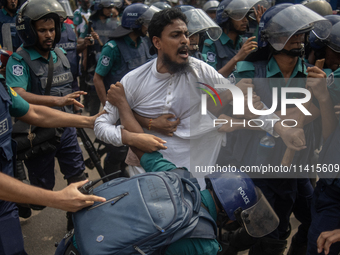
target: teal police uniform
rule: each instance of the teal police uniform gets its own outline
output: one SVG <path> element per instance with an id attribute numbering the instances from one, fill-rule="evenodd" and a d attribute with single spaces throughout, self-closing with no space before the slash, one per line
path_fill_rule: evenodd
<path id="1" fill-rule="evenodd" d="M 204 42 L 202 53 L 206 55 L 207 57 L 207 63 L 213 67 L 217 70 L 221 69 L 222 67 L 236 55 L 241 48 L 242 46 L 243 37 L 237 35 L 236 44 L 234 47 L 234 43 L 228 36 L 228 35 L 223 32 L 220 38 L 216 41 L 215 42 L 210 39 L 206 39 Z"/>
<path id="2" fill-rule="evenodd" d="M 340 211 L 340 180 L 338 171 L 327 172 L 329 173 L 318 173 L 320 178 L 313 193 L 313 199 L 311 208 L 312 222 L 308 234 L 308 244 L 307 255 L 317 255 L 317 246 L 316 242 L 320 234 L 325 231 L 330 231 L 340 228 L 340 219 L 339 215 Z M 340 121 L 335 130 L 323 144 L 318 163 L 328 169 L 331 167 L 339 169 L 340 162 L 339 158 L 340 142 Z M 340 102 L 340 68 L 339 68 L 333 72 L 329 69 L 324 69 L 327 76 L 327 84 L 329 93 L 334 105 L 339 104 Z M 331 244 L 330 248 L 329 255 L 338 255 L 340 248 L 340 242 Z"/>
<path id="3" fill-rule="evenodd" d="M 81 150 L 77 140 L 76 128 L 65 128 L 61 138 L 60 143 L 57 147 L 56 151 L 42 155 L 41 157 L 25 160 L 25 164 L 28 170 L 30 181 L 33 185 L 52 190 L 55 183 L 54 170 L 55 158 L 57 156 L 61 171 L 69 182 L 75 182 L 72 180 L 79 180 L 83 179 L 83 173 L 85 166 Z M 48 60 L 43 57 L 32 47 L 23 47 L 23 50 L 18 53 L 13 53 L 8 61 L 6 71 L 6 81 L 9 86 L 22 88 L 29 92 L 39 95 L 44 95 L 44 86 L 45 82 L 44 75 L 47 76 Z M 51 53 L 49 57 L 52 56 L 54 64 L 53 81 L 51 87 L 51 95 L 56 96 L 65 96 L 72 92 L 71 84 L 73 79 L 70 69 L 70 65 L 65 55 L 65 51 L 56 47 Z M 57 108 L 64 111 L 72 111 L 72 109 L 66 110 L 70 107 Z M 27 61 L 31 61 L 31 67 L 28 65 Z M 31 68 L 42 67 L 37 70 Z"/>
<path id="4" fill-rule="evenodd" d="M 29 111 L 29 104 L 18 95 L 14 90 L 10 89 L 6 86 L 3 86 L 4 79 L 1 74 L 0 91 L 0 107 L 1 111 L 0 116 L 0 171 L 3 173 L 13 177 L 14 175 L 13 169 L 16 156 L 16 143 L 11 138 L 12 126 L 11 117 L 22 117 Z M 18 209 L 15 203 L 0 200 L 0 254 L 12 254 L 27 255 L 24 249 L 24 245 L 18 213 Z"/>

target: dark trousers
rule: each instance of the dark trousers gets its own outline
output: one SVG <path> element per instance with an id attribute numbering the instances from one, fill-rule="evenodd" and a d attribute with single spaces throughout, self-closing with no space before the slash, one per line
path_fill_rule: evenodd
<path id="1" fill-rule="evenodd" d="M 325 185 L 322 180 L 317 182 L 317 185 L 314 191 L 311 210 L 312 220 L 311 225 L 309 229 L 308 236 L 308 246 L 307 255 L 324 255 L 324 252 L 320 253 L 317 252 L 317 240 L 320 234 L 325 231 L 330 231 L 340 228 L 340 188 L 333 185 Z M 340 251 L 340 242 L 331 244 L 329 255 L 338 255 Z"/>
<path id="2" fill-rule="evenodd" d="M 55 184 L 54 168 L 55 166 L 55 157 L 57 158 L 59 163 L 60 169 L 64 176 L 64 179 L 68 179 L 74 176 L 80 175 L 85 169 L 84 159 L 80 148 L 78 142 L 75 128 L 65 128 L 64 132 L 61 138 L 61 141 L 57 148 L 53 153 L 45 154 L 40 157 L 28 160 L 25 160 L 25 164 L 28 170 L 29 176 L 30 181 L 33 185 L 52 190 Z"/>

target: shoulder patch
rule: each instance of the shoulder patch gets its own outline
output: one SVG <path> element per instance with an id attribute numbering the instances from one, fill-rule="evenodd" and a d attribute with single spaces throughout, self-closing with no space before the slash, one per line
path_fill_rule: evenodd
<path id="1" fill-rule="evenodd" d="M 332 73 L 328 75 L 327 80 L 327 86 L 330 87 L 334 82 L 334 74 L 332 71 Z"/>
<path id="2" fill-rule="evenodd" d="M 110 42 L 108 42 L 107 45 L 112 48 L 116 47 L 114 46 L 116 45 L 114 45 Z"/>
<path id="3" fill-rule="evenodd" d="M 17 96 L 17 94 L 11 87 L 10 90 L 11 94 L 15 97 Z"/>
<path id="4" fill-rule="evenodd" d="M 110 62 L 110 57 L 103 55 L 101 63 L 103 66 L 108 66 Z"/>
<path id="5" fill-rule="evenodd" d="M 239 62 L 238 62 L 236 66 L 236 70 L 237 72 L 250 71 L 254 71 L 255 69 L 255 68 L 252 62 L 245 61 L 241 61 Z"/>
<path id="6" fill-rule="evenodd" d="M 22 76 L 23 74 L 23 66 L 21 65 L 13 65 L 12 67 L 12 71 L 13 75 L 18 76 Z"/>
<path id="7" fill-rule="evenodd" d="M 207 62 L 215 63 L 213 62 L 215 62 L 216 54 L 212 52 L 207 52 Z"/>

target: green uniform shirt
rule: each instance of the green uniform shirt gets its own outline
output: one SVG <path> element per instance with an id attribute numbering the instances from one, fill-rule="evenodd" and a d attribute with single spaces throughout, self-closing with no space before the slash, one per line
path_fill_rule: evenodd
<path id="1" fill-rule="evenodd" d="M 24 89 L 29 92 L 31 91 L 31 85 L 30 70 L 28 65 L 19 54 L 13 53 L 11 57 L 9 58 L 6 69 L 6 82 L 8 86 L 13 87 L 20 87 Z M 50 59 L 46 59 L 32 47 L 25 48 L 20 46 L 29 53 L 31 60 L 39 59 L 44 62 L 48 63 Z M 57 61 L 57 56 L 55 52 L 51 51 L 52 56 L 53 58 L 53 62 L 56 63 Z M 62 48 L 61 50 L 66 54 L 66 53 Z"/>
<path id="2" fill-rule="evenodd" d="M 271 89 L 275 87 L 278 88 L 278 97 L 281 98 L 281 93 L 280 87 L 288 87 L 292 86 L 292 79 L 295 78 L 302 78 L 300 79 L 295 79 L 293 86 L 298 87 L 305 88 L 305 81 L 303 78 L 307 77 L 306 68 L 302 68 L 302 62 L 300 58 L 299 58 L 293 71 L 291 76 L 287 82 L 286 82 L 282 73 L 274 57 L 272 57 L 267 64 L 266 69 L 266 78 L 271 78 L 269 81 L 269 85 Z M 252 62 L 241 61 L 237 63 L 236 70 L 232 75 L 236 78 L 236 82 L 243 78 L 254 78 L 255 72 L 255 68 Z M 296 97 L 300 97 L 303 95 L 294 94 L 287 95 L 291 98 Z M 278 78 L 280 79 L 273 79 Z"/>
<path id="3" fill-rule="evenodd" d="M 217 53 L 216 48 L 214 42 L 210 39 L 206 39 L 204 42 L 202 53 L 208 56 L 207 63 L 216 69 L 217 61 L 216 57 L 208 57 L 211 56 L 216 56 Z M 239 50 L 241 47 L 242 40 L 243 40 L 241 36 L 238 36 L 236 40 L 236 45 L 234 48 L 234 42 L 223 32 L 220 38 L 218 39 L 221 41 L 222 45 L 226 45 L 231 48 L 234 49 Z"/>
<path id="4" fill-rule="evenodd" d="M 105 77 L 110 71 L 113 76 L 121 67 L 121 54 L 117 45 L 115 41 L 111 40 L 104 45 L 101 52 L 100 58 L 99 58 L 95 72 L 101 76 Z M 140 36 L 137 40 L 137 47 L 136 47 L 135 42 L 131 39 L 129 35 L 127 35 L 123 37 L 124 41 L 128 46 L 132 48 L 137 48 L 140 46 L 141 42 Z"/>
<path id="5" fill-rule="evenodd" d="M 62 23 L 61 29 L 61 33 L 62 32 L 66 30 L 66 26 L 65 23 Z M 74 25 L 72 24 L 70 24 L 72 29 L 74 29 Z"/>
<path id="6" fill-rule="evenodd" d="M 11 88 L 6 85 L 4 85 L 9 95 L 11 99 L 12 104 L 9 108 L 10 115 L 13 117 L 21 117 L 25 115 L 28 112 L 29 108 L 29 103 L 27 102 Z M 4 84 L 4 79 L 3 75 L 0 74 L 0 81 Z M 0 84 L 1 87 L 3 85 L 1 84 Z"/>
<path id="7" fill-rule="evenodd" d="M 221 250 L 219 244 L 216 240 L 206 239 L 200 238 L 192 239 L 181 239 L 171 244 L 167 249 L 165 254 L 168 255 L 214 255 Z M 162 154 L 158 152 L 151 153 L 145 153 L 142 157 L 140 163 L 146 172 L 152 172 L 169 171 L 178 168 L 174 164 L 163 158 Z M 208 190 L 203 190 L 205 191 L 201 191 L 201 199 L 203 203 L 208 209 L 210 214 L 216 222 L 217 218 L 217 214 L 214 202 Z"/>
<path id="8" fill-rule="evenodd" d="M 74 25 L 78 26 L 78 25 L 82 23 L 82 20 L 83 22 L 82 16 L 84 12 L 81 7 L 79 9 L 74 12 L 74 16 L 73 21 Z M 91 13 L 91 11 L 92 10 L 88 9 L 88 13 Z"/>
<path id="9" fill-rule="evenodd" d="M 327 87 L 331 98 L 334 105 L 339 104 L 340 102 L 340 68 L 336 69 L 333 73 L 331 69 L 324 69 L 325 74 L 326 72 L 327 78 Z"/>

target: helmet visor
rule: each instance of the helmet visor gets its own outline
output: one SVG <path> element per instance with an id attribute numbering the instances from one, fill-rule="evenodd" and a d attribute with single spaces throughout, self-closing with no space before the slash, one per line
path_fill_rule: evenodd
<path id="1" fill-rule="evenodd" d="M 327 39 L 327 46 L 331 48 L 334 51 L 338 53 L 340 53 L 340 22 L 339 22 L 334 25 L 333 25 L 331 33 Z"/>
<path id="2" fill-rule="evenodd" d="M 144 26 L 148 26 L 154 14 L 162 10 L 160 10 L 160 9 L 154 6 L 150 6 L 140 17 L 141 18 L 139 18 Z"/>
<path id="3" fill-rule="evenodd" d="M 214 41 L 218 40 L 222 33 L 222 29 L 201 9 L 192 9 L 185 12 L 184 13 L 189 21 L 187 26 L 189 34 L 189 38 L 193 34 L 206 31 L 207 34 L 210 39 Z"/>
<path id="4" fill-rule="evenodd" d="M 224 14 L 234 20 L 238 21 L 243 19 L 253 7 L 257 7 L 257 5 L 267 6 L 267 2 L 263 0 L 232 0 L 234 1 L 230 2 L 224 10 Z"/>
<path id="5" fill-rule="evenodd" d="M 279 223 L 279 219 L 265 197 L 264 196 L 259 188 L 256 188 L 258 196 L 258 200 L 256 204 L 249 208 L 241 212 L 241 217 L 246 230 L 250 236 L 258 238 L 266 235 L 272 232 L 278 227 Z"/>
<path id="6" fill-rule="evenodd" d="M 73 18 L 73 12 L 71 8 L 70 4 L 68 0 L 59 0 L 59 2 L 63 8 L 66 13 L 66 16 L 70 18 Z M 67 17 L 62 17 L 65 18 Z"/>
<path id="7" fill-rule="evenodd" d="M 292 36 L 300 31 L 307 32 L 313 29 L 313 33 L 320 39 L 324 39 L 327 38 L 331 30 L 331 23 L 327 20 L 318 14 L 304 6 L 300 4 L 296 4 L 289 7 L 279 12 L 269 20 L 264 29 L 263 34 L 268 38 L 268 42 L 272 45 L 274 49 L 279 51 L 282 50 L 287 42 Z M 259 25 L 260 28 L 264 26 L 264 25 L 261 21 Z"/>

